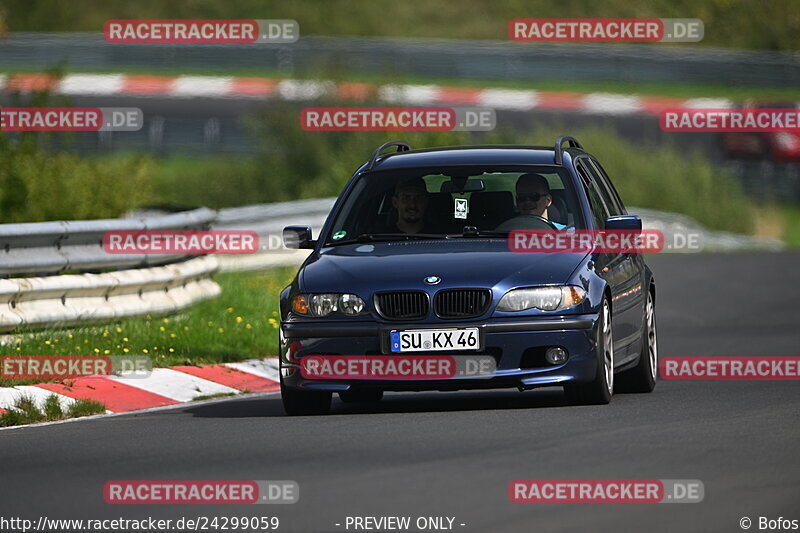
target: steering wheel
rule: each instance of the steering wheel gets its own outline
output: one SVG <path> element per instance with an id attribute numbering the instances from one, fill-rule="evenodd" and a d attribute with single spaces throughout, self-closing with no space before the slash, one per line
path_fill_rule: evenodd
<path id="1" fill-rule="evenodd" d="M 499 231 L 528 230 L 552 230 L 556 231 L 557 227 L 550 221 L 543 217 L 535 215 L 519 215 L 507 220 L 499 225 L 495 230 Z"/>

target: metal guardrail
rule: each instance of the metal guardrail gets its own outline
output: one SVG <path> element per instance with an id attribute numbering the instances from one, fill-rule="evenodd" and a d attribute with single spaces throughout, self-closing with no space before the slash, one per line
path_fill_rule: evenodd
<path id="1" fill-rule="evenodd" d="M 132 268 L 166 264 L 181 259 L 180 255 L 161 254 L 157 255 L 113 255 L 105 252 L 102 245 L 103 235 L 110 230 L 129 231 L 152 230 L 195 230 L 207 229 L 216 217 L 216 212 L 205 207 L 191 211 L 139 219 L 111 219 L 88 221 L 60 221 L 39 223 L 7 224 L 0 225 L 0 276 L 53 274 L 66 271 L 97 272 L 108 269 Z"/>
<path id="2" fill-rule="evenodd" d="M 210 277 L 220 266 L 214 256 L 196 257 L 169 254 L 149 255 L 118 255 L 106 253 L 101 245 L 104 233 L 111 230 L 131 231 L 142 230 L 206 230 L 217 216 L 215 211 L 203 208 L 187 212 L 137 219 L 113 219 L 90 221 L 66 221 L 0 225 L 0 276 L 14 276 L 0 280 L 0 332 L 8 332 L 20 328 L 60 327 L 148 314 L 166 314 L 178 311 L 198 301 L 219 295 L 220 288 Z"/>
<path id="3" fill-rule="evenodd" d="M 336 199 L 324 198 L 280 203 L 255 205 L 216 211 L 202 209 L 169 215 L 147 216 L 140 211 L 135 219 L 0 225 L 0 232 L 8 246 L 4 255 L 18 258 L 12 269 L 5 261 L 1 263 L 4 272 L 27 273 L 33 271 L 57 273 L 69 268 L 83 273 L 0 279 L 0 332 L 9 332 L 18 328 L 57 327 L 105 321 L 146 314 L 169 314 L 185 308 L 198 301 L 217 296 L 221 290 L 211 277 L 216 270 L 239 271 L 298 265 L 310 254 L 309 250 L 286 250 L 279 238 L 286 225 L 309 225 L 317 237 Z M 219 230 L 249 230 L 258 233 L 262 242 L 262 252 L 248 255 L 226 255 L 197 257 L 175 256 L 121 256 L 105 254 L 101 247 L 102 233 L 109 230 L 162 229 L 204 229 L 209 227 Z M 707 231 L 687 216 L 629 207 L 629 212 L 642 215 L 644 228 L 664 231 L 665 241 L 670 242 L 674 233 L 699 233 L 704 251 L 778 250 L 784 247 L 779 240 Z M 114 272 L 88 273 L 84 270 L 115 268 Z M 152 265 L 165 260 L 171 263 L 159 266 Z"/>
<path id="4" fill-rule="evenodd" d="M 158 315 L 174 313 L 202 300 L 217 296 L 221 289 L 210 277 L 220 267 L 214 256 L 206 256 L 158 267 L 126 270 L 101 274 L 83 274 L 28 278 L 0 279 L 0 332 L 9 332 L 19 328 L 33 329 L 45 327 L 62 327 L 95 322 L 101 322 L 149 314 Z"/>
<path id="5" fill-rule="evenodd" d="M 286 225 L 307 225 L 312 227 L 313 236 L 317 237 L 336 199 L 336 197 L 271 204 L 266 204 L 221 210 L 213 229 L 238 229 L 256 231 L 262 240 L 278 235 Z M 725 252 L 745 250 L 764 251 L 776 251 L 784 248 L 784 244 L 778 239 L 707 230 L 688 216 L 649 209 L 629 206 L 628 212 L 641 216 L 644 229 L 662 231 L 665 243 L 676 242 L 675 235 L 697 234 L 701 250 L 687 248 L 673 250 L 668 253 Z M 299 266 L 309 254 L 310 250 L 262 249 L 261 253 L 237 256 L 219 256 L 222 271 L 237 271 L 256 270 L 280 266 Z"/>
<path id="6" fill-rule="evenodd" d="M 284 227 L 290 225 L 307 225 L 311 227 L 314 236 L 318 235 L 337 198 L 317 199 L 293 201 L 281 203 L 265 204 L 220 210 L 213 228 L 220 230 L 231 230 L 235 229 L 255 231 L 259 235 L 262 246 L 261 253 L 249 255 L 218 255 L 222 271 L 241 271 L 256 270 L 281 266 L 291 266 L 301 264 L 309 254 L 310 250 L 290 250 L 282 247 L 282 242 L 278 241 Z"/>
<path id="7" fill-rule="evenodd" d="M 143 210 L 126 218 L 89 221 L 65 221 L 0 225 L 0 334 L 22 328 L 63 327 L 151 314 L 156 315 L 174 313 L 202 300 L 218 296 L 220 288 L 211 277 L 224 264 L 226 270 L 253 270 L 301 263 L 308 251 L 282 249 L 280 237 L 284 226 L 295 223 L 310 223 L 318 233 L 335 200 L 329 198 L 252 206 L 215 211 L 205 208 L 171 214 Z M 255 255 L 194 257 L 168 254 L 107 254 L 101 244 L 106 231 L 177 230 L 212 229 L 244 229 L 258 232 L 270 250 Z"/>
<path id="8" fill-rule="evenodd" d="M 533 80 L 695 83 L 711 83 L 719 85 L 780 87 L 800 83 L 800 54 L 768 51 L 740 51 L 707 47 L 675 46 L 671 45 L 521 43 L 506 41 L 466 41 L 462 40 L 334 37 L 302 36 L 298 42 L 286 45 L 152 44 L 145 46 L 134 44 L 107 44 L 99 33 L 12 33 L 0 42 L 0 67 L 45 68 L 63 62 L 69 67 L 89 67 L 117 71 L 132 67 L 169 69 L 182 68 L 253 68 L 268 69 L 288 75 L 311 71 L 317 72 L 334 71 L 399 76 L 417 75 L 450 78 L 500 80 Z"/>

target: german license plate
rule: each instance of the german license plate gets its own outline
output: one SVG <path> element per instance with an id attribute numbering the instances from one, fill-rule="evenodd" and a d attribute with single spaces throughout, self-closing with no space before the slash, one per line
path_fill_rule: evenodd
<path id="1" fill-rule="evenodd" d="M 416 330 L 390 331 L 390 343 L 391 351 L 395 353 L 426 351 L 480 350 L 480 340 L 478 328 L 465 328 L 461 329 L 433 330 Z"/>

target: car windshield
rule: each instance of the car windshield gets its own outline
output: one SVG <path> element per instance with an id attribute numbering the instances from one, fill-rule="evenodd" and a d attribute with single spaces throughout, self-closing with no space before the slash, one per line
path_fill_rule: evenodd
<path id="1" fill-rule="evenodd" d="M 324 243 L 332 245 L 361 240 L 391 240 L 441 238 L 448 236 L 504 236 L 510 231 L 520 229 L 543 229 L 556 230 L 581 229 L 585 227 L 576 195 L 565 168 L 552 166 L 503 166 L 464 167 L 460 166 L 368 172 L 359 177 L 338 212 Z"/>

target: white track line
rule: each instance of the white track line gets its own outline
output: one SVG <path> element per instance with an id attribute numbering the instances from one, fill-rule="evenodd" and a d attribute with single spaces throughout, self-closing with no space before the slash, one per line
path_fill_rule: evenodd
<path id="1" fill-rule="evenodd" d="M 698 108 L 709 109 L 732 108 L 734 104 L 731 100 L 720 98 L 696 98 L 694 99 L 690 99 L 684 102 L 682 107 L 687 108 Z"/>
<path id="2" fill-rule="evenodd" d="M 379 86 L 377 94 L 380 99 L 387 102 L 420 105 L 430 104 L 435 102 L 439 99 L 440 88 L 435 85 L 390 85 Z"/>
<path id="3" fill-rule="evenodd" d="M 43 408 L 45 401 L 49 396 L 54 395 L 59 399 L 62 409 L 65 409 L 77 401 L 75 399 L 34 386 L 17 386 L 15 387 L 0 387 L 0 408 L 8 410 L 12 410 L 15 403 L 20 397 L 27 397 L 33 400 L 35 406 L 41 410 Z"/>
<path id="4" fill-rule="evenodd" d="M 332 94 L 335 90 L 335 84 L 330 81 L 312 81 L 287 79 L 278 83 L 277 87 L 277 91 L 281 98 L 290 101 L 301 101 L 318 99 Z"/>
<path id="5" fill-rule="evenodd" d="M 525 90 L 497 89 L 487 89 L 480 92 L 478 96 L 478 105 L 482 105 L 500 109 L 527 110 L 532 109 L 538 105 L 538 95 L 537 91 Z"/>
<path id="6" fill-rule="evenodd" d="M 145 378 L 128 379 L 117 376 L 108 376 L 109 379 L 181 402 L 190 401 L 197 397 L 206 395 L 219 394 L 239 393 L 238 390 L 181 372 L 165 368 L 155 368 L 149 377 Z"/>
<path id="7" fill-rule="evenodd" d="M 637 113 L 641 111 L 641 100 L 638 96 L 613 94 L 609 93 L 591 93 L 583 97 L 584 112 L 607 114 L 622 114 Z"/>
<path id="8" fill-rule="evenodd" d="M 259 392 L 242 394 L 235 397 L 217 398 L 192 402 L 188 404 L 184 403 L 156 407 L 134 411 L 115 413 L 108 412 L 104 414 L 93 415 L 49 422 L 16 426 L 0 427 L 0 432 L 5 431 L 21 430 L 27 428 L 47 426 L 71 423 L 97 419 L 100 418 L 109 418 L 172 410 L 183 408 L 190 408 L 240 399 L 255 398 L 279 395 L 280 391 L 270 391 L 268 392 Z"/>
<path id="9" fill-rule="evenodd" d="M 171 95 L 179 97 L 225 97 L 229 95 L 233 82 L 233 78 L 229 77 L 195 76 L 180 76 L 173 82 L 170 93 Z"/>
<path id="10" fill-rule="evenodd" d="M 236 369 L 240 371 L 256 375 L 279 383 L 280 377 L 277 358 L 269 358 L 271 359 L 257 360 L 249 360 L 240 362 L 226 363 L 225 366 Z"/>
<path id="11" fill-rule="evenodd" d="M 121 93 L 125 76 L 118 74 L 105 75 L 85 74 L 71 74 L 65 76 L 60 82 L 56 90 L 57 93 L 72 95 L 115 95 Z"/>

